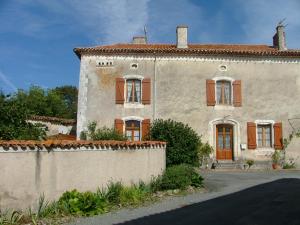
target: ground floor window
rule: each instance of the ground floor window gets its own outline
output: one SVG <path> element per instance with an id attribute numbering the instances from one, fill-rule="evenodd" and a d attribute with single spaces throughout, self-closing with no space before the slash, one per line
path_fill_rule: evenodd
<path id="1" fill-rule="evenodd" d="M 271 124 L 263 125 L 259 125 L 258 123 L 257 128 L 257 143 L 258 147 L 272 147 L 272 134 L 271 130 L 272 130 Z"/>
<path id="2" fill-rule="evenodd" d="M 134 120 L 127 120 L 125 124 L 125 132 L 126 136 L 129 141 L 140 141 L 141 136 L 140 127 L 140 121 Z"/>

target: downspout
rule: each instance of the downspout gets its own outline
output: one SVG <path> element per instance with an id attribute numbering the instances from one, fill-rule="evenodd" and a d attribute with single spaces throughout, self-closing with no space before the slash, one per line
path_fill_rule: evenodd
<path id="1" fill-rule="evenodd" d="M 157 57 L 156 59 L 156 54 L 154 51 L 154 79 L 153 94 L 153 120 L 157 119 L 156 118 L 156 63 Z"/>

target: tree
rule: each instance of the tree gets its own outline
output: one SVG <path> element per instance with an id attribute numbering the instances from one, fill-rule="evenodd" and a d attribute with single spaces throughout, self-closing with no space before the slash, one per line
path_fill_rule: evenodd
<path id="1" fill-rule="evenodd" d="M 28 110 L 24 102 L 20 101 L 20 99 L 16 100 L 16 99 L 10 96 L 6 96 L 2 93 L 0 93 L 0 139 L 3 140 L 19 139 L 28 140 L 39 140 L 44 138 L 46 133 L 45 132 L 45 128 L 40 124 L 32 124 L 26 121 L 28 117 Z"/>
<path id="2" fill-rule="evenodd" d="M 30 115 L 49 116 L 53 117 L 57 117 L 71 119 L 75 119 L 77 114 L 77 88 L 72 86 L 67 86 L 57 87 L 53 89 L 44 90 L 40 87 L 36 86 L 31 86 L 28 92 L 20 89 L 10 97 L 20 104 L 24 104 Z"/>
<path id="3" fill-rule="evenodd" d="M 73 86 L 69 86 L 67 85 L 65 86 L 57 87 L 53 89 L 55 92 L 59 94 L 64 101 L 67 106 L 68 110 L 68 113 L 66 114 L 66 118 L 71 118 L 76 119 L 77 113 L 78 92 L 78 91 L 77 87 Z"/>

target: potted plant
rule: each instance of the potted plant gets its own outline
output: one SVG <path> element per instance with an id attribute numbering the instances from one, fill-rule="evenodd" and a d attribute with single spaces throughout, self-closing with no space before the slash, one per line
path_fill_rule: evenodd
<path id="1" fill-rule="evenodd" d="M 273 169 L 278 169 L 279 167 L 279 166 L 281 159 L 281 155 L 279 151 L 278 150 L 274 150 L 276 151 L 272 154 L 272 165 Z"/>
<path id="2" fill-rule="evenodd" d="M 247 166 L 248 164 L 248 169 L 250 169 L 253 164 L 254 166 L 254 161 L 255 160 L 250 159 L 246 160 L 246 162 Z"/>

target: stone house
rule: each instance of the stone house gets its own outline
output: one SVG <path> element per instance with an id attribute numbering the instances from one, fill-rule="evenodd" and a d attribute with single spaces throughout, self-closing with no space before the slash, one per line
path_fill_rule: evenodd
<path id="1" fill-rule="evenodd" d="M 77 127 L 77 139 L 82 131 L 86 130 L 89 121 L 97 121 L 98 126 L 114 126 L 120 132 L 124 133 L 130 140 L 137 141 L 142 140 L 147 134 L 150 122 L 158 118 L 166 119 L 170 118 L 188 124 L 202 136 L 203 141 L 207 141 L 214 149 L 213 158 L 219 160 L 236 160 L 250 158 L 261 160 L 268 158 L 276 149 L 283 149 L 283 138 L 288 136 L 293 130 L 287 121 L 291 118 L 300 117 L 300 56 L 300 51 L 287 49 L 285 37 L 284 25 L 278 24 L 273 40 L 273 45 L 203 44 L 188 44 L 188 26 L 178 26 L 176 31 L 177 39 L 176 44 L 149 44 L 145 37 L 134 37 L 132 43 L 90 47 L 75 48 L 74 51 L 81 61 L 80 66 L 80 76 Z"/>

